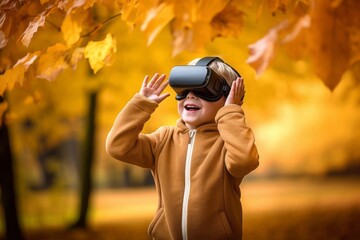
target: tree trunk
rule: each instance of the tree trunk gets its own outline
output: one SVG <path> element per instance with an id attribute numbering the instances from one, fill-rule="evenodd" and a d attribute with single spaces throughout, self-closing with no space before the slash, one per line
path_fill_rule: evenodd
<path id="1" fill-rule="evenodd" d="M 79 213 L 78 218 L 76 222 L 71 228 L 85 228 L 87 225 L 87 215 L 91 196 L 92 188 L 92 170 L 94 161 L 95 149 L 94 145 L 95 141 L 95 133 L 96 127 L 95 123 L 96 111 L 97 96 L 97 92 L 92 92 L 94 93 L 90 93 L 89 99 L 89 103 L 88 122 L 86 134 L 84 151 L 84 155 L 81 167 L 81 177 L 80 188 L 81 186 Z"/>
<path id="2" fill-rule="evenodd" d="M 5 238 L 9 240 L 14 240 L 12 239 L 20 240 L 24 239 L 22 233 L 18 218 L 17 201 L 16 193 L 15 188 L 15 178 L 13 166 L 13 161 L 10 144 L 10 140 L 9 135 L 8 128 L 4 122 L 0 129 L 0 179 L 1 201 L 3 207 L 5 227 Z M 0 96 L 0 104 L 5 100 Z"/>

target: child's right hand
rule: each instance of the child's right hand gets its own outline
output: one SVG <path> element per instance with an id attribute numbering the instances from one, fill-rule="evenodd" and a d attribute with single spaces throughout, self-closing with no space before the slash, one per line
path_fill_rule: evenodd
<path id="1" fill-rule="evenodd" d="M 170 96 L 170 94 L 168 93 L 161 94 L 168 84 L 168 81 L 164 81 L 166 77 L 166 75 L 164 74 L 160 75 L 157 73 L 150 79 L 152 80 L 148 81 L 150 76 L 146 75 L 143 82 L 139 93 L 147 98 L 156 102 L 159 104 L 160 103 L 166 98 Z"/>

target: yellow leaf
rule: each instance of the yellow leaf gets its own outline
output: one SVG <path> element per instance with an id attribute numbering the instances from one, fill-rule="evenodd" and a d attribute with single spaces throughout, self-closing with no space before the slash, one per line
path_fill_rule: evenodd
<path id="1" fill-rule="evenodd" d="M 69 66 L 65 60 L 66 56 L 66 52 L 67 48 L 62 44 L 55 44 L 47 49 L 47 52 L 40 56 L 38 63 L 37 69 L 37 73 L 36 77 L 38 78 L 42 78 L 50 81 L 54 80 L 63 70 L 69 67 Z"/>
<path id="2" fill-rule="evenodd" d="M 66 15 L 61 27 L 61 30 L 63 34 L 64 39 L 67 45 L 69 46 L 75 43 L 80 39 L 81 33 L 83 28 L 82 27 L 84 20 L 86 16 L 86 12 L 79 10 L 81 9 L 77 9 Z"/>
<path id="3" fill-rule="evenodd" d="M 174 16 L 173 9 L 173 5 L 164 2 L 159 5 L 150 9 L 147 13 L 147 17 L 146 18 L 141 26 L 141 30 L 145 32 L 148 37 L 148 45 L 150 45 L 162 29 L 172 20 Z"/>
<path id="4" fill-rule="evenodd" d="M 149 0 L 145 1 L 131 0 L 118 0 L 119 7 L 121 10 L 122 15 L 122 19 L 127 23 L 127 25 L 131 27 L 131 29 L 136 25 L 141 25 L 141 24 L 147 16 L 146 15 L 148 10 L 152 8 L 156 5 L 158 5 L 158 0 Z"/>
<path id="5" fill-rule="evenodd" d="M 74 70 L 76 67 L 78 62 L 82 59 L 83 59 L 84 55 L 84 48 L 76 48 L 73 52 L 71 56 L 70 63 L 71 66 Z"/>
<path id="6" fill-rule="evenodd" d="M 21 64 L 8 70 L 4 73 L 5 74 L 0 75 L 0 95 L 3 95 L 6 90 L 11 90 L 14 86 L 17 83 L 22 84 L 22 83 L 24 79 L 24 75 L 26 70 L 24 65 Z"/>
<path id="7" fill-rule="evenodd" d="M 29 44 L 35 32 L 37 32 L 37 31 L 39 27 L 43 27 L 45 22 L 45 12 L 42 13 L 34 18 L 29 24 L 25 31 L 20 36 L 22 44 L 27 47 L 28 47 Z"/>
<path id="8" fill-rule="evenodd" d="M 137 15 L 136 6 L 138 1 L 136 0 L 129 0 L 127 1 L 123 1 L 119 4 L 121 4 L 122 19 L 129 23 L 129 22 L 134 23 L 135 23 Z"/>
<path id="9" fill-rule="evenodd" d="M 0 75 L 0 95 L 4 95 L 2 94 L 7 90 L 11 90 L 15 85 L 16 84 L 22 85 L 22 84 L 24 80 L 24 76 L 30 65 L 32 65 L 37 58 L 39 53 L 37 52 L 33 52 L 35 53 L 29 53 L 25 56 L 17 61 L 17 62 L 13 67 L 13 68 L 7 70 L 4 74 Z"/>
<path id="10" fill-rule="evenodd" d="M 85 58 L 89 59 L 89 61 L 90 65 L 94 72 L 95 73 L 97 73 L 103 66 L 107 66 L 112 64 L 114 55 L 115 52 L 116 54 L 116 40 L 111 34 L 107 34 L 106 38 L 104 40 L 100 41 L 90 41 L 85 48 L 84 55 L 85 53 Z"/>

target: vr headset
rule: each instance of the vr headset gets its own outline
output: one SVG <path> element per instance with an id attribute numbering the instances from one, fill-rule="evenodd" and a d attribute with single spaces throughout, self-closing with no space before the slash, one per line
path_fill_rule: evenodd
<path id="1" fill-rule="evenodd" d="M 209 67 L 210 63 L 216 60 L 219 61 L 224 62 L 223 60 L 217 57 L 205 57 L 201 59 L 194 65 L 176 66 L 170 71 L 169 84 L 174 90 L 177 94 L 175 98 L 177 100 L 181 100 L 185 98 L 191 90 L 196 96 L 207 101 L 214 102 L 219 100 L 223 96 L 227 97 L 229 93 L 231 88 L 225 79 L 219 75 Z M 229 65 L 234 71 L 238 77 L 241 77 L 239 73 Z"/>

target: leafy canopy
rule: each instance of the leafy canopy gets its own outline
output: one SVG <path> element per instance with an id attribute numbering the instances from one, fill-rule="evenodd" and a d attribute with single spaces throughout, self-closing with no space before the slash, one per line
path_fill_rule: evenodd
<path id="1" fill-rule="evenodd" d="M 311 61 L 314 71 L 329 89 L 333 90 L 339 82 L 344 72 L 360 60 L 360 16 L 358 12 L 360 1 L 354 0 L 295 0 L 242 0 L 238 1 L 222 0 L 216 1 L 194 0 L 184 1 L 162 0 L 12 0 L 3 0 L 0 4 L 0 52 L 1 56 L 0 69 L 0 95 L 27 80 L 38 78 L 53 80 L 66 68 L 75 68 L 81 59 L 87 59 L 94 73 L 98 72 L 103 66 L 110 65 L 117 50 L 115 37 L 110 33 L 106 33 L 106 24 L 111 20 L 118 17 L 128 25 L 130 30 L 138 27 L 146 35 L 148 45 L 152 43 L 159 33 L 168 26 L 172 37 L 173 55 L 177 55 L 183 51 L 198 51 L 207 43 L 218 37 L 240 37 L 246 19 L 252 12 L 245 9 L 255 8 L 258 21 L 263 21 L 262 17 L 270 12 L 275 17 L 281 14 L 285 16 L 274 26 L 270 26 L 267 34 L 249 46 L 249 54 L 248 63 L 260 74 L 267 69 L 280 47 L 287 49 L 289 55 L 295 59 L 306 58 Z M 32 41 L 36 35 L 40 35 L 47 32 L 48 39 L 40 46 L 32 46 Z M 99 7 L 107 10 L 100 13 Z M 98 33 L 105 30 L 104 34 Z"/>

